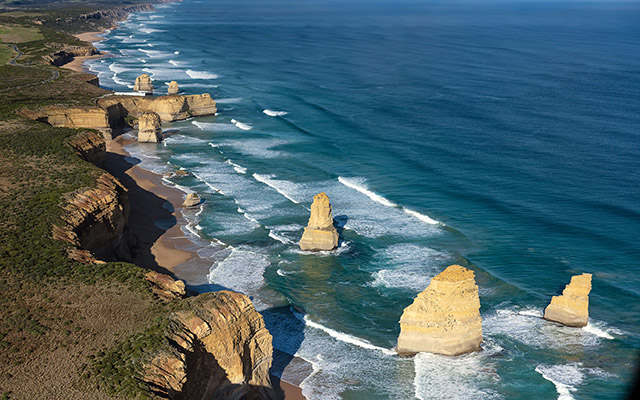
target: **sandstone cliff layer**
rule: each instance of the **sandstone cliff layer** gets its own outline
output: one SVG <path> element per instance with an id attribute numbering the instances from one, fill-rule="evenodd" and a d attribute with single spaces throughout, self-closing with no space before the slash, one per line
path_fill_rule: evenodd
<path id="1" fill-rule="evenodd" d="M 188 309 L 175 312 L 172 319 L 172 327 L 169 337 L 172 348 L 156 356 L 145 365 L 142 379 L 156 388 L 160 397 L 185 400 L 190 399 L 253 400 L 274 399 L 269 372 L 272 360 L 272 337 L 265 327 L 263 318 L 254 308 L 248 297 L 242 294 L 229 291 L 220 291 L 201 295 L 185 300 L 189 305 Z"/>
<path id="2" fill-rule="evenodd" d="M 104 138 L 100 135 L 93 131 L 83 131 L 67 140 L 67 144 L 74 149 L 79 156 L 85 160 L 99 166 L 102 166 L 106 160 L 106 144 Z"/>
<path id="3" fill-rule="evenodd" d="M 168 94 L 178 94 L 179 90 L 179 87 L 177 82 L 175 81 L 171 81 L 168 86 Z"/>
<path id="4" fill-rule="evenodd" d="M 44 60 L 48 63 L 52 65 L 61 66 L 71 61 L 76 57 L 91 56 L 99 53 L 96 48 L 92 46 L 68 46 L 61 50 L 45 56 L 43 56 Z"/>
<path id="5" fill-rule="evenodd" d="M 128 222 L 129 208 L 127 190 L 118 180 L 108 173 L 104 173 L 98 178 L 96 187 L 79 191 L 69 194 L 65 200 L 64 213 L 59 224 L 54 225 L 52 235 L 54 239 L 65 241 L 73 245 L 69 253 L 71 257 L 81 262 L 95 262 L 99 260 L 130 260 L 130 253 L 127 243 L 123 240 L 125 226 Z"/>
<path id="6" fill-rule="evenodd" d="M 300 249 L 308 251 L 313 251 L 332 250 L 336 248 L 338 244 L 338 233 L 336 229 L 333 225 L 333 220 L 332 211 L 329 199 L 326 193 L 323 192 L 316 195 L 311 206 L 311 215 L 307 226 L 304 230 L 303 236 L 299 243 Z"/>
<path id="7" fill-rule="evenodd" d="M 212 115 L 217 112 L 216 104 L 209 94 L 205 93 L 200 95 L 171 95 L 154 97 L 118 96 L 111 96 L 99 99 L 98 106 L 109 113 L 109 120 L 113 124 L 128 115 L 136 117 L 145 112 L 154 112 L 158 114 L 163 122 L 171 122 L 197 116 Z"/>
<path id="8" fill-rule="evenodd" d="M 588 296 L 592 288 L 591 284 L 592 274 L 584 273 L 572 277 L 570 282 L 565 288 L 561 296 L 553 296 L 551 301 L 545 310 L 544 318 L 550 321 L 558 322 L 567 326 L 580 327 L 587 325 L 589 317 L 588 312 L 589 300 Z"/>
<path id="9" fill-rule="evenodd" d="M 457 355 L 479 350 L 482 342 L 482 328 L 479 310 L 480 306 L 479 297 L 474 272 L 458 265 L 452 265 L 433 278 L 429 286 L 415 298 L 414 302 L 405 309 L 400 320 L 401 333 L 398 340 L 397 353 L 403 355 L 410 355 L 420 352 L 426 352 L 447 355 Z"/>

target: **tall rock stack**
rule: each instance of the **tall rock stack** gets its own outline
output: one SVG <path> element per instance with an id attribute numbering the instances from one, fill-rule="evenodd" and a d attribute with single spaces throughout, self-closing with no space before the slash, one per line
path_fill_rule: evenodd
<path id="1" fill-rule="evenodd" d="M 300 249 L 308 251 L 326 251 L 335 249 L 338 244 L 338 233 L 336 229 L 333 225 L 333 220 L 332 211 L 329 198 L 325 192 L 316 195 L 311 206 L 311 214 L 308 225 L 304 230 L 303 236 L 299 243 Z"/>
<path id="2" fill-rule="evenodd" d="M 178 94 L 179 90 L 179 87 L 177 82 L 176 81 L 172 81 L 169 83 L 168 90 L 168 94 L 172 95 L 173 94 Z"/>
<path id="3" fill-rule="evenodd" d="M 592 274 L 584 273 L 572 277 L 570 282 L 565 288 L 561 296 L 553 296 L 551 301 L 545 310 L 544 317 L 546 320 L 558 322 L 564 325 L 576 327 L 582 327 L 588 325 L 588 310 L 589 300 L 588 296 L 592 288 L 591 284 Z"/>
<path id="4" fill-rule="evenodd" d="M 413 303 L 405 309 L 400 320 L 401 331 L 398 341 L 397 352 L 401 355 L 412 355 L 419 352 L 426 352 L 453 356 L 479 350 L 482 342 L 482 330 L 481 317 L 479 311 L 480 305 L 478 287 L 475 283 L 475 273 L 459 265 L 451 265 L 438 275 L 432 278 L 430 285 L 416 297 Z"/>
<path id="5" fill-rule="evenodd" d="M 160 142 L 162 139 L 161 131 L 162 132 L 160 116 L 154 112 L 143 112 L 138 119 L 138 142 Z"/>
<path id="6" fill-rule="evenodd" d="M 136 78 L 133 90 L 139 92 L 149 93 L 153 93 L 154 87 L 151 80 L 150 76 L 148 74 L 144 74 L 142 75 L 141 75 Z"/>

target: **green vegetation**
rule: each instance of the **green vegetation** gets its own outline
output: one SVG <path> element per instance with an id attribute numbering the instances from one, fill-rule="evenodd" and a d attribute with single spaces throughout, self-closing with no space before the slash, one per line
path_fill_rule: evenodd
<path id="1" fill-rule="evenodd" d="M 1 43 L 0 44 L 0 65 L 6 64 L 8 62 L 14 57 L 15 53 L 15 51 L 9 46 L 5 44 Z"/>
<path id="2" fill-rule="evenodd" d="M 39 29 L 35 27 L 29 27 L 13 25 L 0 25 L 0 41 L 7 43 L 21 43 L 40 40 L 44 38 Z"/>

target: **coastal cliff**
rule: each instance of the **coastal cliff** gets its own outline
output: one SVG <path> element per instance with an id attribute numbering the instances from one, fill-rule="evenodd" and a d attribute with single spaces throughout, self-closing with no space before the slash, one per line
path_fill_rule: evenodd
<path id="1" fill-rule="evenodd" d="M 104 173 L 97 179 L 95 188 L 76 191 L 67 195 L 63 208 L 65 212 L 60 223 L 53 226 L 52 235 L 54 239 L 64 241 L 73 245 L 75 249 L 69 251 L 70 256 L 80 262 L 114 261 L 119 260 L 131 260 L 131 255 L 128 245 L 124 239 L 125 227 L 128 221 L 129 209 L 127 190 L 118 180 L 108 173 Z"/>
<path id="2" fill-rule="evenodd" d="M 158 114 L 163 122 L 171 122 L 185 119 L 196 116 L 213 115 L 217 112 L 216 104 L 209 94 L 205 93 L 200 95 L 168 95 L 155 97 L 121 96 L 110 96 L 102 98 L 97 101 L 98 106 L 109 114 L 109 120 L 113 125 L 119 120 L 129 115 L 136 117 L 145 112 L 154 112 Z"/>
<path id="3" fill-rule="evenodd" d="M 94 46 L 68 46 L 63 49 L 50 54 L 43 57 L 46 62 L 52 65 L 61 66 L 70 62 L 76 57 L 82 57 L 91 56 L 99 53 Z"/>
<path id="4" fill-rule="evenodd" d="M 478 287 L 475 283 L 475 273 L 459 265 L 452 265 L 433 278 L 429 286 L 415 298 L 414 302 L 405 309 L 400 320 L 401 333 L 398 340 L 397 353 L 403 355 L 410 355 L 420 352 L 427 352 L 446 355 L 457 355 L 479 350 L 482 342 L 482 330 Z"/>
<path id="5" fill-rule="evenodd" d="M 274 399 L 275 395 L 272 388 L 269 374 L 272 358 L 272 338 L 265 326 L 263 318 L 254 308 L 248 297 L 242 294 L 229 291 L 220 291 L 201 295 L 184 301 L 187 308 L 172 314 L 168 337 L 171 347 L 166 348 L 144 365 L 141 379 L 158 389 L 158 394 L 163 398 L 180 399 Z"/>

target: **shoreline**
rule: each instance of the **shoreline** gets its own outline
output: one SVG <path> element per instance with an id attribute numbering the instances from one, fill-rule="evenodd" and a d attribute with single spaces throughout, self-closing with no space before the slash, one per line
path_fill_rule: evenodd
<path id="1" fill-rule="evenodd" d="M 165 185 L 162 176 L 126 161 L 131 156 L 124 146 L 133 142 L 133 139 L 125 138 L 121 135 L 106 142 L 107 158 L 105 169 L 123 183 L 127 187 L 131 206 L 129 224 L 139 247 L 150 250 L 141 252 L 133 261 L 140 266 L 182 278 L 176 275 L 176 267 L 186 263 L 199 263 L 208 268 L 210 262 L 200 257 L 195 250 L 189 251 L 184 248 L 194 248 L 195 243 L 184 234 L 182 228 L 189 223 L 180 211 L 185 193 L 178 189 Z M 273 386 L 280 400 L 306 400 L 301 388 L 272 375 Z M 173 217 L 175 222 L 169 229 L 164 230 L 158 227 L 154 221 L 165 220 Z M 172 205 L 170 210 L 166 205 L 166 201 Z"/>

